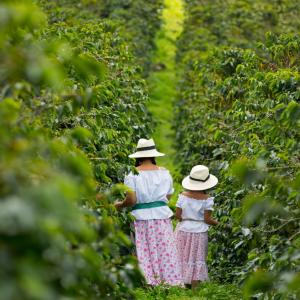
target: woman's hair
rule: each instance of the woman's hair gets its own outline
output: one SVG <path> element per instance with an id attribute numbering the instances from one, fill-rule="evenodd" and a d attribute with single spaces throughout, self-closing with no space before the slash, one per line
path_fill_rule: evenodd
<path id="1" fill-rule="evenodd" d="M 156 161 L 154 157 L 148 157 L 150 158 L 146 157 L 141 157 L 143 158 L 136 158 L 135 167 L 136 167 L 140 166 L 143 162 L 147 160 L 151 160 L 152 164 L 156 165 Z"/>

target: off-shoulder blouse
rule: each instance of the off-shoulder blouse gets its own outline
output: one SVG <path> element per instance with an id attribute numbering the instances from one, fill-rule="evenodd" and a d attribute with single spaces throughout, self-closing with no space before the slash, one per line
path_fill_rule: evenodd
<path id="1" fill-rule="evenodd" d="M 182 221 L 177 226 L 177 230 L 188 232 L 205 232 L 209 229 L 209 225 L 204 222 L 204 211 L 207 210 L 213 211 L 214 199 L 215 198 L 211 197 L 205 200 L 199 200 L 192 198 L 186 196 L 180 193 L 176 206 L 182 209 Z"/>
<path id="2" fill-rule="evenodd" d="M 155 201 L 163 201 L 168 203 L 167 195 L 171 195 L 174 191 L 173 186 L 173 181 L 169 171 L 163 168 L 155 170 L 142 170 L 137 174 L 130 173 L 125 177 L 124 184 L 126 185 L 136 193 L 137 203 L 147 203 Z M 166 219 L 170 218 L 173 214 L 172 210 L 167 206 L 163 206 L 157 207 L 142 209 L 134 210 L 130 213 L 138 220 L 161 219 Z"/>

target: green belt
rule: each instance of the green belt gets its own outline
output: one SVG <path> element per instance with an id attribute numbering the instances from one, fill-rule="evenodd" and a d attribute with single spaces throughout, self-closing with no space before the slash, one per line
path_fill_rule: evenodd
<path id="1" fill-rule="evenodd" d="M 145 209 L 153 208 L 158 207 L 167 206 L 167 203 L 163 201 L 152 201 L 154 202 L 144 203 L 139 203 L 135 204 L 132 208 L 132 210 Z"/>

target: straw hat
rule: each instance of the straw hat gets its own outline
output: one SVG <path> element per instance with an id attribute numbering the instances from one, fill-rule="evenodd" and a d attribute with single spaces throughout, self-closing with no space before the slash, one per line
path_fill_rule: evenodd
<path id="1" fill-rule="evenodd" d="M 185 189 L 193 191 L 200 191 L 209 189 L 213 187 L 218 183 L 218 178 L 213 175 L 209 173 L 209 169 L 206 166 L 202 165 L 197 165 L 192 168 L 192 169 L 189 176 L 185 177 L 182 182 L 182 185 Z"/>
<path id="2" fill-rule="evenodd" d="M 136 152 L 128 156 L 131 158 L 135 158 L 152 157 L 158 157 L 166 155 L 162 153 L 161 153 L 156 150 L 156 147 L 154 142 L 153 139 L 148 139 L 150 140 L 144 139 L 139 139 L 138 143 L 137 144 Z"/>

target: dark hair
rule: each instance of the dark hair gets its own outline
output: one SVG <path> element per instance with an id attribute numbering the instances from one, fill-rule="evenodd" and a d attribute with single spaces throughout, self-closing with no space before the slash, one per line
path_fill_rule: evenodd
<path id="1" fill-rule="evenodd" d="M 200 191 L 204 193 L 205 194 L 207 194 L 210 190 L 211 189 L 207 189 L 205 190 L 196 190 L 198 192 Z M 189 190 L 185 188 L 183 189 L 186 191 L 192 192 L 195 191 L 195 190 Z"/>
<path id="2" fill-rule="evenodd" d="M 151 160 L 152 164 L 156 165 L 156 161 L 154 157 L 148 157 L 150 158 L 146 157 L 141 157 L 143 158 L 136 158 L 135 167 L 136 167 L 140 166 L 143 162 L 147 160 Z"/>

